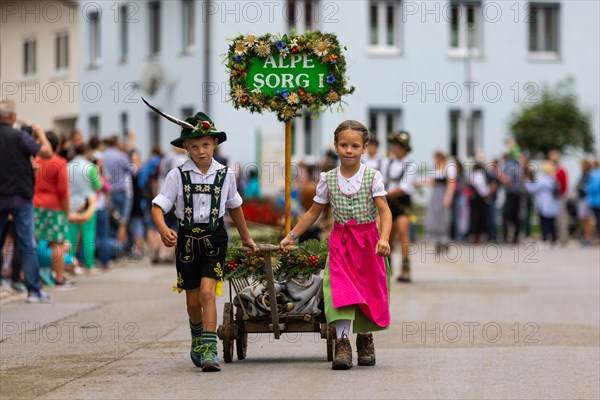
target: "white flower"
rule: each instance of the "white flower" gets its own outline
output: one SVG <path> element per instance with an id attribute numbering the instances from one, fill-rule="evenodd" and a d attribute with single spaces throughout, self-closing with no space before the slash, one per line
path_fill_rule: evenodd
<path id="1" fill-rule="evenodd" d="M 254 47 L 257 43 L 257 36 L 253 34 L 249 33 L 248 33 L 244 39 L 244 42 L 248 48 L 250 48 Z"/>
<path id="2" fill-rule="evenodd" d="M 290 41 L 290 46 L 293 48 L 298 46 L 297 39 L 295 38 Z"/>
<path id="3" fill-rule="evenodd" d="M 294 92 L 290 94 L 287 99 L 287 102 L 292 105 L 294 104 L 298 104 L 300 99 L 297 93 Z"/>
<path id="4" fill-rule="evenodd" d="M 255 94 L 259 94 L 263 92 L 258 88 L 256 88 L 252 90 L 251 93 Z"/>
<path id="5" fill-rule="evenodd" d="M 256 45 L 256 49 L 255 50 L 256 54 L 260 57 L 266 57 L 271 54 L 271 50 L 270 45 L 268 42 L 262 41 Z"/>
<path id="6" fill-rule="evenodd" d="M 235 54 L 238 55 L 242 55 L 246 53 L 247 49 L 245 42 L 242 40 L 238 40 L 235 44 Z"/>
<path id="7" fill-rule="evenodd" d="M 244 88 L 240 85 L 236 85 L 233 89 L 233 95 L 234 99 L 238 100 L 246 94 L 245 88 Z"/>
<path id="8" fill-rule="evenodd" d="M 328 54 L 328 50 L 331 44 L 333 44 L 327 39 L 323 39 L 325 40 L 319 40 L 315 43 L 314 48 L 314 52 L 317 56 L 322 57 Z"/>

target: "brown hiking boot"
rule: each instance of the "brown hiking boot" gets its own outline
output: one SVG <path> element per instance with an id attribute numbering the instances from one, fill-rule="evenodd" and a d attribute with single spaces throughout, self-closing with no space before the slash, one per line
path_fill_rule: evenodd
<path id="1" fill-rule="evenodd" d="M 352 351 L 350 342 L 347 337 L 342 339 L 336 339 L 335 346 L 335 353 L 334 360 L 332 364 L 332 370 L 347 370 L 353 367 L 352 360 Z"/>
<path id="2" fill-rule="evenodd" d="M 359 333 L 356 338 L 356 342 L 358 357 L 358 366 L 373 366 L 376 364 L 375 351 L 374 346 L 373 337 L 372 333 L 368 333 L 364 334 Z"/>
<path id="3" fill-rule="evenodd" d="M 404 259 L 402 263 L 402 267 L 401 274 L 398 278 L 398 282 L 410 283 L 411 281 L 411 274 L 410 263 L 408 259 Z"/>

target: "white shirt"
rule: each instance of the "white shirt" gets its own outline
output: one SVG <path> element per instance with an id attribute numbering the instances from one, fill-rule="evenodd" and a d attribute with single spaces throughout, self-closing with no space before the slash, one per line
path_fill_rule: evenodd
<path id="1" fill-rule="evenodd" d="M 372 158 L 367 154 L 369 153 L 365 153 L 362 157 L 361 162 L 366 165 L 376 170 L 380 171 L 382 170 L 385 159 L 384 157 L 379 154 L 377 154 L 373 157 Z"/>
<path id="2" fill-rule="evenodd" d="M 366 169 L 366 164 L 361 164 L 359 171 L 352 178 L 345 178 L 340 172 L 339 167 L 336 168 L 337 179 L 339 188 L 341 192 L 347 195 L 352 195 L 360 191 L 363 181 L 364 173 Z M 316 188 L 316 195 L 312 200 L 320 204 L 329 204 L 329 190 L 327 186 L 326 173 L 321 173 L 319 181 Z M 379 171 L 375 171 L 371 187 L 372 197 L 387 196 L 383 182 L 383 177 Z"/>
<path id="3" fill-rule="evenodd" d="M 457 176 L 458 171 L 457 170 L 456 163 L 452 161 L 448 161 L 442 169 L 436 169 L 435 172 L 435 179 L 447 179 L 454 180 L 458 177 Z"/>
<path id="4" fill-rule="evenodd" d="M 184 207 L 182 183 L 181 174 L 178 168 L 174 168 L 167 175 L 158 195 L 153 199 L 152 203 L 157 205 L 167 214 L 175 204 L 175 216 L 182 220 Z M 242 199 L 237 190 L 234 171 L 229 167 L 223 185 L 219 213 L 219 219 L 225 214 L 226 209 L 233 209 L 242 206 Z M 188 159 L 182 166 L 183 171 L 189 171 L 191 184 L 213 184 L 216 176 L 216 172 L 224 166 L 213 159 L 211 164 L 206 174 L 202 174 L 192 160 Z M 194 223 L 209 223 L 211 200 L 211 194 L 193 194 L 193 206 L 194 212 L 193 217 Z"/>
<path id="5" fill-rule="evenodd" d="M 489 188 L 486 181 L 485 174 L 485 170 L 477 170 L 473 172 L 471 179 L 471 183 L 472 185 L 480 196 L 483 197 L 487 196 L 490 192 Z"/>
<path id="6" fill-rule="evenodd" d="M 383 168 L 382 173 L 386 178 L 386 183 L 388 191 L 400 189 L 407 195 L 412 195 L 414 191 L 414 182 L 418 169 L 418 165 L 411 160 L 408 155 L 400 159 L 388 159 Z M 398 183 L 398 179 L 406 167 L 406 171 Z"/>

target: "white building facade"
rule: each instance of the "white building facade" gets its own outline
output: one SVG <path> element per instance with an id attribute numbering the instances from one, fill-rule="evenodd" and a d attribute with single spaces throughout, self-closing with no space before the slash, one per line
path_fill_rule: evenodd
<path id="1" fill-rule="evenodd" d="M 78 4 L 73 1 L 41 1 L 26 0 L 2 2 L 0 6 L 0 97 L 16 101 L 18 118 L 25 123 L 37 123 L 46 129 L 52 129 L 69 134 L 75 127 L 79 112 L 80 99 L 79 54 L 78 41 L 79 33 Z"/>
<path id="2" fill-rule="evenodd" d="M 135 2 L 103 2 L 83 1 L 79 3 L 79 39 L 81 98 L 78 126 L 87 135 L 98 133 L 102 136 L 134 130 L 139 149 L 144 156 L 154 144 L 167 150 L 169 141 L 180 134 L 176 126 L 152 114 L 141 101 L 141 96 L 165 112 L 182 118 L 198 110 L 206 112 L 229 137 L 221 150 L 233 162 L 252 163 L 260 153 L 263 161 L 283 161 L 283 126 L 272 114 L 252 115 L 244 110 L 235 110 L 228 101 L 228 77 L 223 63 L 231 38 L 241 33 L 282 33 L 315 29 L 336 33 L 340 42 L 347 46 L 348 75 L 357 92 L 344 99 L 347 103 L 343 113 L 324 113 L 318 119 L 302 118 L 294 122 L 294 154 L 320 156 L 331 144 L 335 127 L 346 118 L 363 121 L 386 147 L 385 137 L 391 130 L 405 129 L 412 134 L 415 161 L 431 162 L 433 152 L 440 148 L 464 161 L 481 152 L 487 160 L 501 155 L 511 116 L 523 106 L 539 100 L 542 88 L 572 76 L 581 107 L 592 112 L 594 137 L 599 138 L 600 36 L 599 3 L 591 1 L 394 1 L 348 1 L 309 0 L 253 2 L 171 0 Z M 262 137 L 261 153 L 256 151 L 257 131 Z"/>

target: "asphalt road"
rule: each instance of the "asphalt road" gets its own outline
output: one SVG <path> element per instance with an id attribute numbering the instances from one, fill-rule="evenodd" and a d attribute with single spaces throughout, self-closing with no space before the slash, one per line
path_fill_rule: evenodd
<path id="1" fill-rule="evenodd" d="M 171 291 L 175 276 L 173 266 L 152 266 L 146 262 L 123 262 L 103 276 L 80 279 L 74 291 L 54 292 L 55 304 L 25 304 L 23 297 L 10 297 L 0 300 L 0 398 L 5 399 L 67 399 L 124 398 L 128 399 L 201 398 L 213 399 L 230 398 L 272 399 L 291 398 L 397 399 L 402 398 L 452 399 L 473 398 L 557 398 L 599 399 L 600 395 L 600 248 L 582 248 L 573 243 L 567 248 L 540 250 L 535 245 L 509 246 L 452 247 L 449 254 L 436 260 L 431 248 L 414 248 L 414 283 L 407 285 L 392 282 L 392 327 L 375 335 L 377 363 L 376 367 L 355 367 L 348 371 L 333 371 L 326 359 L 326 343 L 314 334 L 287 334 L 277 341 L 267 335 L 250 335 L 247 359 L 224 365 L 221 373 L 204 374 L 189 361 L 189 333 L 184 296 Z M 228 294 L 218 300 L 219 316 Z"/>

